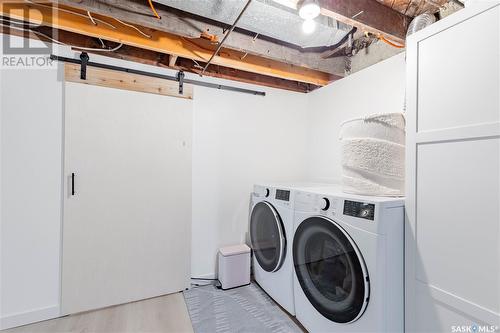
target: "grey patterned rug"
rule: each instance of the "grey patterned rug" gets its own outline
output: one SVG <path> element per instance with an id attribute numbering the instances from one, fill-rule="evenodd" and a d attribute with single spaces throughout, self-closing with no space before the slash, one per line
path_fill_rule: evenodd
<path id="1" fill-rule="evenodd" d="M 255 333 L 300 333 L 304 332 L 283 311 L 257 284 L 253 283 L 249 285 L 225 291 L 216 288 L 212 285 L 193 288 L 184 292 L 184 296 L 188 309 L 195 333 L 221 333 L 228 332 L 232 333 L 236 332 Z"/>

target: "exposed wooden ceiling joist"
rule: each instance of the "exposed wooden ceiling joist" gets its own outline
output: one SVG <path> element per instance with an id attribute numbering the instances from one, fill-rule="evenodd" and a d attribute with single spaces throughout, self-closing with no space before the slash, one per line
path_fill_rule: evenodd
<path id="1" fill-rule="evenodd" d="M 407 28 L 410 21 L 409 17 L 393 9 L 384 5 L 376 0 L 318 0 L 321 8 L 321 14 L 335 19 L 338 21 L 358 28 L 358 30 L 370 32 L 376 35 L 381 35 L 400 44 L 404 44 Z M 300 0 L 274 0 L 281 4 L 296 9 Z"/>
<path id="2" fill-rule="evenodd" d="M 357 0 L 353 1 L 345 0 L 341 1 L 337 0 L 320 0 L 321 13 L 326 16 L 332 17 L 344 23 L 357 27 L 361 30 L 373 33 L 377 35 L 381 35 L 404 45 L 406 33 L 410 20 L 408 17 L 383 5 L 375 0 Z"/>
<path id="3" fill-rule="evenodd" d="M 213 22 L 207 19 L 197 18 L 192 15 L 167 8 L 160 4 L 155 4 L 161 19 L 154 18 L 146 1 L 122 0 L 59 0 L 54 2 L 99 14 L 114 17 L 131 23 L 189 38 L 198 38 L 203 33 L 215 35 L 221 40 L 227 26 Z M 340 76 L 344 76 L 344 63 L 338 59 L 322 59 L 319 52 L 305 50 L 301 50 L 295 47 L 260 37 L 236 30 L 230 34 L 224 44 L 226 48 L 283 62 Z"/>
<path id="4" fill-rule="evenodd" d="M 146 33 L 152 37 L 148 38 L 140 34 L 136 30 L 124 25 L 120 25 L 111 19 L 100 15 L 98 19 L 119 26 L 118 30 L 104 24 L 93 25 L 87 18 L 62 11 L 54 11 L 48 7 L 22 3 L 12 5 L 10 1 L 1 0 L 2 5 L 0 11 L 5 16 L 26 21 L 36 24 L 41 24 L 63 30 L 133 46 L 171 55 L 206 62 L 212 54 L 213 50 L 205 48 L 190 40 L 182 37 L 161 31 L 146 29 Z M 339 77 L 330 74 L 264 58 L 249 54 L 245 56 L 240 52 L 224 49 L 219 56 L 214 57 L 214 64 L 254 73 L 323 86 Z"/>
<path id="5" fill-rule="evenodd" d="M 124 46 L 113 52 L 87 51 L 89 53 L 135 62 L 143 64 L 176 70 L 182 70 L 193 73 L 199 73 L 200 70 L 192 60 L 184 58 L 180 58 L 157 52 L 129 46 Z M 210 65 L 203 75 L 207 76 L 225 79 L 292 91 L 306 93 L 318 88 L 318 86 L 300 82 L 287 80 L 243 71 L 216 65 Z M 58 40 L 66 44 L 71 44 L 77 47 L 92 48 L 99 49 L 101 45 L 98 39 L 73 33 L 67 31 L 52 29 L 45 27 L 36 28 L 36 30 L 50 37 L 57 37 Z M 21 31 L 0 26 L 0 33 L 10 34 L 18 36 L 44 40 L 50 43 L 50 40 L 33 33 L 26 34 Z M 171 65 L 175 57 L 175 64 Z"/>
<path id="6" fill-rule="evenodd" d="M 391 8 L 407 16 L 412 17 L 419 15 L 423 13 L 430 13 L 432 14 L 437 12 L 450 0 L 376 0 L 379 2 L 390 8 Z"/>
<path id="7" fill-rule="evenodd" d="M 231 68 L 215 65 L 210 65 L 203 75 L 207 76 L 225 79 L 252 84 L 287 90 L 292 91 L 306 93 L 319 87 L 317 86 L 305 83 L 261 75 L 254 73 L 242 71 Z M 161 59 L 161 54 L 153 51 L 145 50 L 128 46 L 126 46 L 114 52 L 101 53 L 101 55 L 145 64 L 155 66 L 181 70 L 197 74 L 201 71 L 192 60 L 184 58 L 176 58 L 176 64 L 173 68 L 166 62 Z"/>

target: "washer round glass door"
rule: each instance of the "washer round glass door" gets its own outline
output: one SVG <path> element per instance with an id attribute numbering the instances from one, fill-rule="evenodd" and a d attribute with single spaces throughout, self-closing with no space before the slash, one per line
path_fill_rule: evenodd
<path id="1" fill-rule="evenodd" d="M 284 235 L 284 231 L 282 221 L 277 211 L 270 203 L 264 201 L 256 204 L 252 211 L 250 222 L 250 234 L 253 251 L 256 258 L 260 266 L 267 272 L 274 272 L 278 270 L 283 262 L 285 254 L 286 240 Z"/>
<path id="2" fill-rule="evenodd" d="M 303 221 L 296 230 L 293 243 L 293 257 L 296 275 L 303 291 L 313 307 L 325 317 L 337 323 L 350 323 L 360 318 L 367 306 L 369 297 L 369 282 L 368 273 L 363 259 L 360 252 L 351 237 L 335 221 L 322 217 L 312 217 Z"/>

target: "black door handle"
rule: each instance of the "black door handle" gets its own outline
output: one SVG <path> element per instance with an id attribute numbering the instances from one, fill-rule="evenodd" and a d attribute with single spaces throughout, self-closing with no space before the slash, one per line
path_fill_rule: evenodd
<path id="1" fill-rule="evenodd" d="M 75 173 L 72 173 L 71 180 L 71 195 L 74 196 L 75 194 Z"/>

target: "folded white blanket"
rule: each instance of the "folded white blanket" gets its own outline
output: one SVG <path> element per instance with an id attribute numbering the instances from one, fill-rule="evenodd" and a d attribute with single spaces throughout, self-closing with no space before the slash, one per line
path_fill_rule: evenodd
<path id="1" fill-rule="evenodd" d="M 392 177 L 398 179 L 404 180 L 404 168 L 405 146 L 400 144 L 389 142 L 390 141 L 368 138 L 358 138 L 356 139 L 344 139 L 341 144 L 343 153 L 342 166 L 371 173 L 375 175 L 380 175 Z"/>
<path id="2" fill-rule="evenodd" d="M 395 196 L 395 197 L 403 195 L 401 189 L 397 188 L 388 187 L 384 186 L 377 182 L 372 181 L 366 178 L 358 177 L 352 177 L 345 175 L 342 176 L 343 191 L 347 193 L 364 195 L 381 196 Z"/>
<path id="3" fill-rule="evenodd" d="M 341 132 L 342 158 L 342 167 L 343 173 L 342 177 L 344 192 L 367 195 L 388 196 L 404 196 L 405 148 L 405 134 L 404 130 L 405 122 L 403 114 L 379 114 L 347 121 L 342 126 Z"/>
<path id="4" fill-rule="evenodd" d="M 351 119 L 341 123 L 340 140 L 351 138 L 372 138 L 390 141 L 404 145 L 405 143 L 405 119 L 403 114 L 399 113 L 391 113 L 387 114 L 376 114 L 360 118 Z"/>

